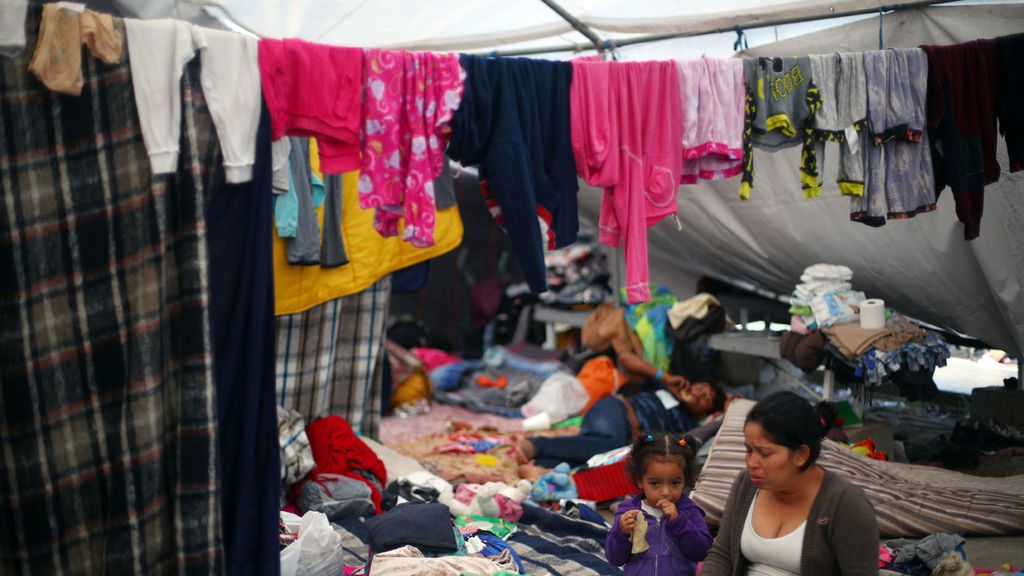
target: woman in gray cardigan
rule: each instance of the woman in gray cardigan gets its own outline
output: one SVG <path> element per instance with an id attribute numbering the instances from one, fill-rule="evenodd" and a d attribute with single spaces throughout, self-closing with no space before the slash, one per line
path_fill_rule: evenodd
<path id="1" fill-rule="evenodd" d="M 873 576 L 877 575 L 879 532 L 875 511 L 860 488 L 816 465 L 823 438 L 834 418 L 834 409 L 821 403 L 817 410 L 801 397 L 791 392 L 777 392 L 756 403 L 747 418 L 744 429 L 747 470 L 735 481 L 725 508 L 717 539 L 704 564 L 702 576 Z M 833 409 L 826 419 L 819 412 Z"/>

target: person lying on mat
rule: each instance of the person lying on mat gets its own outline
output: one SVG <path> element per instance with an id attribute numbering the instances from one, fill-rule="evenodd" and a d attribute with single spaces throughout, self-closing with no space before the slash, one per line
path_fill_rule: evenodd
<path id="1" fill-rule="evenodd" d="M 815 464 L 821 450 L 822 441 L 835 419 L 834 405 L 821 402 L 816 408 L 795 393 L 785 391 L 771 394 L 756 404 L 748 414 L 744 428 L 747 468 L 734 483 L 723 514 L 717 538 L 703 566 L 702 576 L 795 576 L 802 573 L 820 576 L 864 576 L 877 574 L 879 529 L 875 512 L 861 488 Z"/>
<path id="2" fill-rule="evenodd" d="M 701 418 L 724 409 L 726 396 L 721 388 L 715 384 L 707 382 L 692 383 L 681 376 L 666 374 L 632 353 L 622 353 L 619 358 L 624 371 L 633 378 L 644 380 L 636 392 L 606 397 L 597 402 L 585 413 L 578 436 L 538 437 L 521 441 L 515 450 L 523 478 L 534 479 L 563 461 L 574 467 L 583 464 L 592 456 L 631 444 L 641 430 L 655 432 L 683 434 L 699 426 Z"/>

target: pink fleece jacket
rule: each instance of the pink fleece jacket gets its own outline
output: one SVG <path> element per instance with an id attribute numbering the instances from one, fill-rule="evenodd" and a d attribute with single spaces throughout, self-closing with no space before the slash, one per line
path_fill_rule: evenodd
<path id="1" fill-rule="evenodd" d="M 579 176 L 592 185 L 604 188 L 600 214 L 600 240 L 611 247 L 624 247 L 627 272 L 626 284 L 627 301 L 632 304 L 649 301 L 647 238 L 647 228 L 677 211 L 676 199 L 682 160 L 682 128 L 678 69 L 675 62 L 605 62 L 592 58 L 573 60 L 574 72 L 570 99 L 573 150 Z"/>
<path id="2" fill-rule="evenodd" d="M 321 166 L 323 173 L 338 174 L 360 168 L 360 130 L 363 72 L 363 49 L 320 45 L 297 39 L 262 39 L 259 44 L 258 59 L 263 93 L 271 118 L 273 141 L 287 135 L 317 137 Z"/>

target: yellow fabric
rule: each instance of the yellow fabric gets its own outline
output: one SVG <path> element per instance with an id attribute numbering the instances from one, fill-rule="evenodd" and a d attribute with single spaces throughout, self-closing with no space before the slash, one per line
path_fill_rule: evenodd
<path id="1" fill-rule="evenodd" d="M 273 248 L 275 292 L 275 314 L 280 315 L 298 313 L 330 300 L 363 291 L 387 274 L 446 253 L 460 245 L 463 237 L 463 227 L 457 206 L 438 212 L 435 230 L 436 245 L 426 248 L 417 248 L 400 239 L 404 224 L 400 222 L 398 237 L 383 238 L 373 227 L 373 210 L 360 209 L 357 190 L 359 171 L 343 174 L 342 235 L 349 263 L 341 267 L 325 269 L 315 266 L 294 266 L 287 264 L 286 241 L 277 236 L 275 225 Z M 315 144 L 311 144 L 311 160 L 315 170 L 318 166 Z M 322 228 L 323 206 L 316 210 Z"/>
<path id="2" fill-rule="evenodd" d="M 864 182 L 839 181 L 838 184 L 841 195 L 846 196 L 863 197 L 864 193 Z"/>
<path id="3" fill-rule="evenodd" d="M 323 176 L 320 170 L 320 161 L 317 142 L 315 138 L 309 138 L 310 160 L 310 166 L 312 171 L 319 179 L 323 180 Z"/>
<path id="4" fill-rule="evenodd" d="M 801 181 L 805 198 L 806 199 L 812 199 L 820 196 L 822 189 L 818 182 L 817 176 L 808 174 L 802 170 L 800 171 L 801 177 Z"/>
<path id="5" fill-rule="evenodd" d="M 788 115 L 781 113 L 767 117 L 766 124 L 767 131 L 779 130 L 783 134 L 788 137 L 794 137 L 797 133 L 796 127 L 788 116 Z"/>
<path id="6" fill-rule="evenodd" d="M 742 200 L 748 200 L 750 196 L 752 187 L 750 183 L 746 182 L 742 182 L 741 185 L 739 195 Z"/>

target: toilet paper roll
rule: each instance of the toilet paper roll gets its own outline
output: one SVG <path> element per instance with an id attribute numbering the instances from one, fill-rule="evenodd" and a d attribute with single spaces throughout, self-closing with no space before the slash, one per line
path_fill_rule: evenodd
<path id="1" fill-rule="evenodd" d="M 886 324 L 885 313 L 885 305 L 883 300 L 879 299 L 866 299 L 860 303 L 860 324 L 861 328 L 874 330 L 884 328 Z"/>

